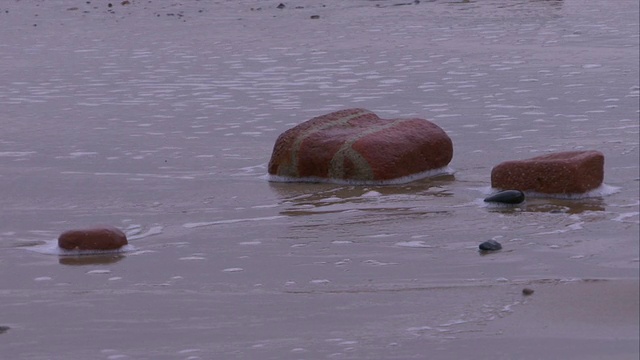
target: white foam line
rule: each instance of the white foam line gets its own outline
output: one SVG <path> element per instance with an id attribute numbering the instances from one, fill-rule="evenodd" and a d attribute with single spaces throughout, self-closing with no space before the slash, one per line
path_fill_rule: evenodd
<path id="1" fill-rule="evenodd" d="M 565 229 L 560 229 L 552 231 L 546 232 L 542 232 L 534 234 L 535 235 L 550 235 L 564 233 L 570 231 L 583 229 L 583 225 L 586 223 L 581 221 L 573 224 L 567 225 Z"/>
<path id="2" fill-rule="evenodd" d="M 25 249 L 43 254 L 55 255 L 64 256 L 73 256 L 96 255 L 103 255 L 127 253 L 132 252 L 136 250 L 132 245 L 126 245 L 118 249 L 112 250 L 69 250 L 63 249 L 59 247 L 57 239 L 53 239 L 44 242 L 46 243 L 40 245 L 25 247 Z"/>
<path id="3" fill-rule="evenodd" d="M 623 213 L 618 216 L 617 217 L 612 219 L 613 221 L 624 222 L 624 219 L 632 217 L 635 217 L 640 215 L 640 212 L 630 212 L 626 213 Z"/>
<path id="4" fill-rule="evenodd" d="M 415 241 L 411 241 L 399 242 L 395 243 L 395 245 L 401 247 L 420 248 L 430 248 L 433 246 L 425 244 L 425 243 L 426 242 L 417 240 Z"/>
<path id="5" fill-rule="evenodd" d="M 286 177 L 268 174 L 266 175 L 266 179 L 271 182 L 292 182 L 315 183 L 328 183 L 344 185 L 392 185 L 403 184 L 431 177 L 442 175 L 449 175 L 455 173 L 453 169 L 447 166 L 440 168 L 426 171 L 402 177 L 386 180 L 355 180 L 331 178 L 309 177 L 293 178 L 295 177 Z"/>
<path id="6" fill-rule="evenodd" d="M 567 199 L 572 200 L 581 199 L 602 197 L 611 195 L 616 193 L 620 191 L 619 187 L 610 186 L 603 183 L 602 185 L 597 188 L 592 190 L 585 193 L 556 194 L 550 194 L 527 191 L 524 191 L 526 197 L 537 198 L 546 198 Z M 489 187 L 490 192 L 497 192 L 505 189 L 498 189 Z M 482 191 L 480 192 L 485 192 L 487 188 L 483 187 L 476 189 Z"/>
<path id="7" fill-rule="evenodd" d="M 433 328 L 429 326 L 422 326 L 418 327 L 413 327 L 407 328 L 407 331 L 413 332 L 417 332 L 427 330 L 433 330 Z"/>
<path id="8" fill-rule="evenodd" d="M 154 235 L 161 234 L 163 229 L 163 226 L 154 226 L 142 234 L 128 235 L 127 236 L 129 240 L 135 240 L 143 238 Z"/>
<path id="9" fill-rule="evenodd" d="M 286 216 L 279 215 L 279 216 L 262 217 L 254 218 L 249 218 L 233 219 L 214 221 L 210 222 L 192 223 L 187 223 L 182 225 L 183 227 L 188 228 L 193 228 L 209 226 L 215 225 L 226 224 L 231 224 L 243 222 L 254 221 L 258 221 L 273 220 L 281 218 L 286 218 Z"/>
<path id="10" fill-rule="evenodd" d="M 0 152 L 0 157 L 18 157 L 31 155 L 37 153 L 34 151 L 26 151 L 24 152 Z"/>
<path id="11" fill-rule="evenodd" d="M 640 201 L 636 201 L 635 203 L 629 204 L 610 204 L 613 206 L 625 208 L 623 207 L 638 207 L 636 206 L 640 205 Z"/>
<path id="12" fill-rule="evenodd" d="M 611 195 L 616 193 L 620 191 L 619 187 L 610 186 L 603 183 L 601 186 L 585 193 L 579 194 L 543 194 L 532 192 L 525 192 L 526 195 L 532 197 L 545 197 L 565 199 L 583 199 L 588 198 L 601 197 Z"/>

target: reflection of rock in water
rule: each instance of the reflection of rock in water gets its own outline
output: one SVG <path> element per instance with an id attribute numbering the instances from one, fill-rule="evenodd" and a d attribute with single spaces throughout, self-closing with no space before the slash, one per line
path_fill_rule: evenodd
<path id="1" fill-rule="evenodd" d="M 63 256 L 59 258 L 59 264 L 64 265 L 78 266 L 87 265 L 102 265 L 113 264 L 118 262 L 125 258 L 125 256 L 120 254 L 111 254 L 109 255 L 92 255 L 70 256 Z"/>
<path id="2" fill-rule="evenodd" d="M 546 199 L 545 203 L 531 203 L 526 206 L 525 211 L 534 212 L 564 213 L 569 214 L 578 214 L 591 211 L 596 212 L 605 211 L 605 206 L 603 201 L 599 199 L 592 199 L 593 201 L 560 200 L 554 199 Z"/>
<path id="3" fill-rule="evenodd" d="M 286 207 L 280 214 L 289 216 L 306 215 L 314 213 L 339 212 L 350 210 L 361 210 L 376 211 L 387 210 L 394 213 L 398 211 L 407 212 L 406 206 L 395 208 L 393 204 L 398 200 L 410 198 L 419 201 L 428 201 L 432 198 L 450 197 L 454 195 L 444 186 L 454 180 L 454 175 L 445 175 L 434 178 L 420 180 L 409 184 L 390 186 L 363 186 L 347 185 L 343 186 L 332 184 L 308 184 L 292 183 L 288 184 L 270 183 L 271 189 L 275 190 L 282 199 L 280 203 Z M 434 209 L 433 213 L 442 212 Z"/>
<path id="4" fill-rule="evenodd" d="M 290 203 L 301 204 L 312 203 L 320 205 L 335 202 L 335 200 L 342 201 L 351 201 L 378 196 L 401 195 L 423 195 L 441 197 L 448 197 L 454 195 L 444 187 L 448 184 L 456 179 L 453 174 L 444 174 L 431 178 L 418 180 L 407 184 L 391 185 L 341 185 L 326 183 L 287 183 L 269 182 L 270 188 L 275 191 L 280 198 L 282 203 Z"/>
<path id="5" fill-rule="evenodd" d="M 598 212 L 605 211 L 605 203 L 600 199 L 593 199 L 573 200 L 569 199 L 539 198 L 530 199 L 524 204 L 515 206 L 511 205 L 496 204 L 488 207 L 489 211 L 497 211 L 506 214 L 517 214 L 523 212 L 532 212 L 558 214 L 579 214 L 585 212 Z"/>

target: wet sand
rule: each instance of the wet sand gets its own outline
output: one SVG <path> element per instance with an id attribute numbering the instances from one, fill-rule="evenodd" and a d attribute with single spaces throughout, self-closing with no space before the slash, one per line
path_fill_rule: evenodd
<path id="1" fill-rule="evenodd" d="M 270 1 L 176 2 L 88 2 L 23 0 L 0 3 L 0 187 L 3 191 L 0 231 L 0 354 L 13 359 L 635 359 L 639 358 L 638 157 L 638 2 L 540 1 L 423 1 L 414 6 L 401 1 L 286 2 L 283 10 Z M 436 122 L 454 139 L 454 175 L 391 186 L 268 183 L 264 174 L 277 134 L 306 119 L 344 107 L 365 107 L 385 117 L 421 116 Z M 548 151 L 595 149 L 605 153 L 605 183 L 617 190 L 588 199 L 531 199 L 512 210 L 485 206 L 491 167 L 504 160 L 532 157 Z M 49 246 L 62 231 L 105 223 L 126 230 L 134 250 L 117 255 L 61 258 Z M 480 255 L 477 244 L 490 239 L 501 242 L 503 251 Z"/>
<path id="2" fill-rule="evenodd" d="M 618 279 L 569 279 L 469 280 L 458 283 L 443 279 L 441 284 L 380 274 L 385 265 L 362 262 L 370 281 L 341 268 L 338 274 L 317 271 L 323 265 L 297 260 L 298 264 L 274 266 L 274 261 L 248 261 L 242 267 L 218 268 L 224 260 L 182 260 L 191 264 L 177 269 L 159 265 L 172 261 L 149 254 L 129 257 L 113 264 L 66 266 L 56 270 L 52 280 L 38 276 L 53 265 L 30 262 L 12 269 L 26 270 L 15 276 L 17 283 L 3 289 L 3 323 L 12 327 L 2 337 L 4 353 L 30 359 L 99 358 L 169 359 L 178 358 L 315 359 L 319 358 L 398 359 L 451 359 L 496 358 L 500 359 L 585 358 L 633 359 L 638 352 L 638 281 Z M 307 277 L 321 272 L 329 279 Z M 523 287 L 535 292 L 527 296 L 522 294 Z"/>

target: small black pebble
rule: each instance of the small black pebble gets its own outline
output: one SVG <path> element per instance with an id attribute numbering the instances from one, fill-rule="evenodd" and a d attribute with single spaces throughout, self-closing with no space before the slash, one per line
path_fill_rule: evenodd
<path id="1" fill-rule="evenodd" d="M 522 290 L 522 294 L 526 296 L 530 295 L 534 293 L 534 290 L 529 288 L 525 288 Z"/>
<path id="2" fill-rule="evenodd" d="M 504 190 L 490 196 L 484 199 L 485 202 L 493 202 L 507 204 L 520 204 L 525 200 L 525 196 L 523 192 L 519 190 Z"/>
<path id="3" fill-rule="evenodd" d="M 483 251 L 496 251 L 502 249 L 502 245 L 498 242 L 494 240 L 489 240 L 484 242 L 479 245 L 479 249 Z"/>
<path id="4" fill-rule="evenodd" d="M 112 3 L 108 3 L 107 7 L 108 6 L 110 8 L 113 6 Z"/>
<path id="5" fill-rule="evenodd" d="M 283 3 L 280 3 L 277 7 L 278 9 L 282 9 L 286 7 L 285 6 Z"/>
<path id="6" fill-rule="evenodd" d="M 0 326 L 0 334 L 2 334 L 6 332 L 11 328 L 7 326 Z"/>
<path id="7" fill-rule="evenodd" d="M 311 15 L 310 18 L 313 19 L 318 19 L 321 17 L 318 15 Z"/>

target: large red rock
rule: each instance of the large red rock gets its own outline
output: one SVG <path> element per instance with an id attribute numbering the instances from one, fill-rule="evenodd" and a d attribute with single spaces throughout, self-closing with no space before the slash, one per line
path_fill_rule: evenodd
<path id="1" fill-rule="evenodd" d="M 96 228 L 66 231 L 59 236 L 58 241 L 58 247 L 68 250 L 116 250 L 128 244 L 126 236 L 121 230 L 111 227 L 99 227 L 101 228 Z"/>
<path id="2" fill-rule="evenodd" d="M 569 151 L 549 154 L 528 159 L 503 162 L 492 169 L 491 176 L 492 187 L 500 189 L 513 189 L 536 192 L 546 194 L 581 194 L 597 188 L 603 183 L 604 173 L 604 155 L 597 151 Z"/>
<path id="3" fill-rule="evenodd" d="M 393 119 L 381 119 L 376 114 L 364 109 L 348 109 L 320 116 L 300 124 L 282 133 L 276 141 L 268 168 L 269 174 L 292 179 L 318 181 L 345 180 L 363 182 L 374 182 L 390 180 L 445 167 L 449 164 L 453 155 L 453 147 L 451 139 L 440 127 L 426 120 L 417 118 Z"/>

